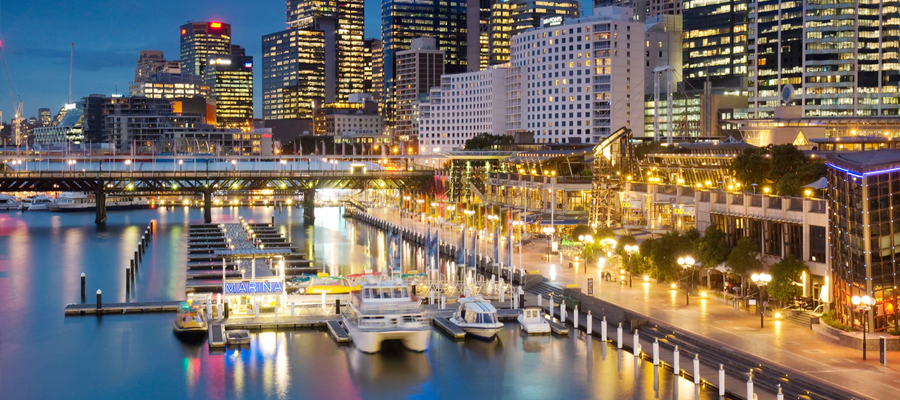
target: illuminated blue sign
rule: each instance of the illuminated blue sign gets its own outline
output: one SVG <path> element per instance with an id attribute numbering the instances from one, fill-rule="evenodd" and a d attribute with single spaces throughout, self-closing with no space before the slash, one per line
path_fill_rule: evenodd
<path id="1" fill-rule="evenodd" d="M 274 294 L 283 292 L 283 287 L 282 282 L 270 282 L 266 281 L 254 282 L 226 282 L 224 285 L 224 294 L 254 294 L 258 293 L 263 294 L 265 293 Z"/>

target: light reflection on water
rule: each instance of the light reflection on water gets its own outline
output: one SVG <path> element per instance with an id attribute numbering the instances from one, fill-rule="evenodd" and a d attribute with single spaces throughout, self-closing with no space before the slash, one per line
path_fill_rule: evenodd
<path id="1" fill-rule="evenodd" d="M 277 398 L 355 398 L 378 399 L 415 398 L 463 399 L 474 398 L 512 398 L 521 399 L 578 398 L 628 399 L 694 397 L 694 384 L 681 380 L 677 388 L 671 372 L 655 374 L 649 362 L 635 362 L 633 356 L 585 338 L 523 337 L 513 323 L 495 340 L 454 342 L 435 330 L 430 351 L 412 353 L 399 346 L 386 346 L 382 354 L 364 355 L 351 346 L 337 346 L 324 331 L 267 332 L 254 334 L 249 347 L 210 353 L 206 346 L 181 343 L 171 333 L 172 314 L 112 315 L 101 317 L 62 317 L 63 305 L 80 301 L 78 282 L 81 271 L 88 275 L 88 302 L 94 302 L 94 290 L 102 288 L 105 301 L 124 301 L 124 269 L 133 254 L 134 246 L 150 219 L 157 220 L 157 229 L 140 269 L 132 301 L 157 301 L 183 297 L 186 252 L 185 229 L 190 222 L 201 222 L 201 212 L 182 208 L 111 213 L 106 227 L 95 228 L 92 214 L 0 213 L 0 375 L 4 399 L 112 399 L 217 398 L 240 399 Z M 344 220 L 339 209 L 318 209 L 315 227 L 302 223 L 302 210 L 261 208 L 247 209 L 214 209 L 215 221 L 237 221 L 238 217 L 268 222 L 274 212 L 277 229 L 308 251 L 318 264 L 343 274 L 386 267 L 386 235 L 367 226 Z M 700 397 L 713 399 L 713 393 L 703 390 Z M 408 260 L 414 255 L 407 249 Z"/>

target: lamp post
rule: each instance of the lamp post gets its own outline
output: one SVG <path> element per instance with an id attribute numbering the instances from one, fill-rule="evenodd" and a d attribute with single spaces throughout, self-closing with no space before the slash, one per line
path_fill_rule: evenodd
<path id="1" fill-rule="evenodd" d="M 866 295 L 861 297 L 857 296 L 852 296 L 851 303 L 858 308 L 856 309 L 861 312 L 863 323 L 863 360 L 866 360 L 867 356 L 866 350 L 866 337 L 868 317 L 869 311 L 875 303 L 874 299 Z"/>
<path id="2" fill-rule="evenodd" d="M 593 244 L 594 241 L 592 235 L 578 235 L 578 239 L 582 244 L 582 259 L 584 259 L 584 273 L 587 273 L 587 259 L 585 254 L 586 246 L 589 244 Z"/>
<path id="3" fill-rule="evenodd" d="M 446 210 L 450 213 L 448 218 L 451 222 L 451 224 L 455 224 L 456 223 L 455 214 L 456 206 L 454 205 L 450 205 L 446 207 Z"/>
<path id="4" fill-rule="evenodd" d="M 548 244 L 547 248 L 548 248 L 547 258 L 548 262 L 549 263 L 551 259 L 551 244 L 553 240 L 553 235 L 555 232 L 555 228 L 551 226 L 552 227 L 546 227 L 541 230 L 544 234 L 549 235 Z"/>
<path id="5" fill-rule="evenodd" d="M 522 261 L 522 243 L 524 236 L 524 226 L 525 222 L 521 220 L 516 220 L 512 222 L 513 229 L 519 228 L 519 255 L 520 253 L 519 262 L 519 268 L 523 268 Z M 512 260 L 512 256 L 510 256 L 510 260 Z"/>
<path id="6" fill-rule="evenodd" d="M 639 251 L 639 245 L 625 245 L 623 248 L 627 256 L 627 260 L 630 265 L 630 259 L 632 254 Z M 629 264 L 629 286 L 633 288 L 633 271 L 631 271 Z"/>
<path id="7" fill-rule="evenodd" d="M 767 301 L 766 285 L 772 280 L 771 275 L 765 273 L 753 274 L 750 279 L 759 286 L 759 303 L 757 307 L 764 306 L 760 310 L 760 324 L 761 328 L 764 328 L 764 318 L 765 308 Z"/>
<path id="8" fill-rule="evenodd" d="M 693 266 L 695 261 L 692 257 L 688 256 L 686 257 L 682 257 L 678 258 L 677 263 L 683 268 L 686 274 Z M 686 288 L 685 290 L 686 296 L 686 305 L 689 305 L 689 294 L 690 290 Z"/>

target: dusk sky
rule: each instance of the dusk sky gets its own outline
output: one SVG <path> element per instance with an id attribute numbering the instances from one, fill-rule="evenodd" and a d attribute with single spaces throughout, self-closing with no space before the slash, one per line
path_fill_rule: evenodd
<path id="1" fill-rule="evenodd" d="M 141 50 L 162 50 L 167 59 L 179 59 L 179 26 L 191 20 L 198 21 L 216 20 L 232 24 L 232 43 L 243 46 L 254 59 L 255 116 L 261 118 L 261 36 L 285 28 L 285 0 L 240 1 L 236 0 L 139 1 L 131 0 L 74 0 L 0 1 L 0 38 L 14 88 L 24 103 L 24 117 L 37 116 L 37 108 L 48 107 L 55 115 L 66 101 L 68 90 L 70 43 L 75 43 L 73 96 L 75 100 L 93 93 L 108 94 L 115 93 L 117 82 L 119 93 L 127 94 L 129 82 L 133 79 L 135 62 Z M 380 0 L 366 0 L 366 37 L 380 37 Z M 6 84 L 0 92 L 0 108 L 4 122 L 12 117 L 12 101 Z M 591 2 L 582 0 L 583 6 Z"/>

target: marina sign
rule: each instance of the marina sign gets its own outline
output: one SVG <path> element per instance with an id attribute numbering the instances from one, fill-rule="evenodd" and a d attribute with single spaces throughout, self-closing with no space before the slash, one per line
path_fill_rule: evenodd
<path id="1" fill-rule="evenodd" d="M 224 294 L 254 294 L 258 293 L 279 294 L 283 292 L 283 283 L 278 281 L 273 282 L 265 281 L 260 281 L 256 282 L 250 281 L 244 281 L 242 282 L 228 282 L 224 283 Z"/>

